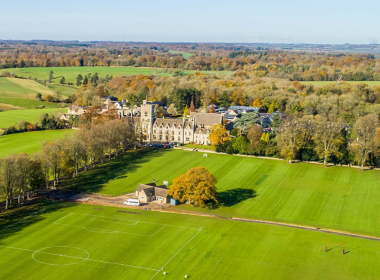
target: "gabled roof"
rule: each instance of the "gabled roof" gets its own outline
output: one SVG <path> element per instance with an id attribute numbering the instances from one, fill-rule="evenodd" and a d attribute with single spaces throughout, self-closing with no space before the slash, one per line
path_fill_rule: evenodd
<path id="1" fill-rule="evenodd" d="M 190 118 L 194 118 L 195 117 L 196 124 L 199 125 L 204 124 L 202 125 L 208 126 L 212 126 L 217 124 L 221 124 L 223 119 L 223 116 L 219 114 L 215 113 L 199 113 L 191 112 L 190 117 Z"/>

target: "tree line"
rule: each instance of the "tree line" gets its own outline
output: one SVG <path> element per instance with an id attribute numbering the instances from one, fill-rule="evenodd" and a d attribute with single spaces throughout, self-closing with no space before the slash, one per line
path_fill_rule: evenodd
<path id="1" fill-rule="evenodd" d="M 17 155 L 11 154 L 0 160 L 0 194 L 6 198 L 6 208 L 12 207 L 13 201 L 13 197 L 18 196 L 18 203 L 22 202 L 25 198 L 25 193 L 29 191 L 34 192 L 44 187 L 48 187 L 50 181 L 55 186 L 59 183 L 60 177 L 72 178 L 76 176 L 81 168 L 85 171 L 89 168 L 93 168 L 98 164 L 102 164 L 105 158 L 115 158 L 119 153 L 123 153 L 130 148 L 135 148 L 139 140 L 133 124 L 129 121 L 115 120 L 91 125 L 83 125 L 79 131 L 70 136 L 66 135 L 64 139 L 58 139 L 54 141 L 47 141 L 42 144 L 42 151 L 30 155 L 25 153 L 21 153 Z"/>
<path id="2" fill-rule="evenodd" d="M 295 160 L 304 161 L 320 161 L 325 167 L 328 163 L 346 165 L 358 165 L 363 170 L 365 166 L 380 167 L 380 132 L 379 121 L 377 117 L 373 115 L 368 115 L 358 118 L 352 127 L 338 121 L 322 116 L 318 116 L 312 119 L 306 118 L 295 118 L 290 115 L 283 119 L 277 117 L 273 119 L 272 129 L 274 129 L 271 133 L 265 132 L 257 120 L 257 113 L 247 113 L 246 116 L 235 123 L 231 134 L 237 136 L 231 139 L 228 136 L 225 129 L 221 126 L 214 126 L 210 133 L 209 139 L 218 152 L 224 152 L 230 154 L 242 154 L 284 158 L 290 163 Z"/>

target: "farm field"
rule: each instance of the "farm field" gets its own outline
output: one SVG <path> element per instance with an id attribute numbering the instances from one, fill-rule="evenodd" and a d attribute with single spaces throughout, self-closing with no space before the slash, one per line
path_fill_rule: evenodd
<path id="1" fill-rule="evenodd" d="M 189 53 L 182 52 L 178 51 L 169 50 L 169 53 L 178 54 L 182 54 L 182 56 L 186 59 L 190 58 L 193 54 Z"/>
<path id="2" fill-rule="evenodd" d="M 67 134 L 72 134 L 74 130 L 63 129 L 61 130 L 47 130 L 28 132 L 12 134 L 8 135 L 4 135 L 0 137 L 0 157 L 4 157 L 12 153 L 18 153 L 23 152 L 31 154 L 40 150 L 42 142 L 49 140 L 54 140 L 58 138 L 63 138 Z"/>
<path id="3" fill-rule="evenodd" d="M 59 108 L 56 108 L 52 109 L 40 109 L 20 110 L 16 110 L 0 112 L 0 128 L 7 128 L 12 125 L 16 125 L 19 120 L 22 119 L 28 122 L 32 123 L 36 123 L 38 120 L 39 116 L 43 113 L 54 114 L 59 112 L 66 113 L 67 113 L 68 109 L 67 108 L 63 108 L 57 109 Z M 0 101 L 1 103 L 1 99 L 0 97 Z"/>
<path id="4" fill-rule="evenodd" d="M 303 81 L 299 83 L 301 84 L 308 85 L 310 84 L 316 86 L 324 86 L 332 84 L 338 85 L 336 81 Z M 380 85 L 380 81 L 344 81 L 346 82 L 341 82 L 341 85 L 348 84 L 360 84 L 362 83 L 367 84 L 371 87 L 372 86 Z"/>
<path id="5" fill-rule="evenodd" d="M 40 84 L 32 80 L 24 79 L 9 78 L 1 77 L 0 80 L 0 97 L 19 98 L 34 99 L 37 93 L 41 93 L 43 95 L 51 94 L 52 91 Z"/>
<path id="6" fill-rule="evenodd" d="M 380 215 L 373 215 L 380 210 L 380 191 L 378 184 L 380 177 L 380 172 L 376 170 L 360 171 L 354 168 L 342 167 L 333 167 L 323 168 L 319 165 L 303 163 L 289 165 L 280 160 L 261 159 L 227 155 L 209 154 L 207 158 L 203 158 L 203 153 L 178 150 L 154 149 L 147 149 L 137 152 L 129 152 L 125 155 L 93 170 L 81 174 L 72 180 L 62 182 L 62 187 L 76 190 L 113 195 L 134 191 L 139 183 L 148 183 L 155 179 L 159 184 L 167 180 L 170 187 L 173 179 L 184 173 L 189 169 L 198 166 L 205 166 L 218 180 L 217 186 L 220 193 L 219 199 L 223 206 L 216 209 L 198 208 L 185 204 L 177 207 L 181 209 L 204 212 L 230 217 L 237 217 L 270 220 L 337 229 L 380 236 Z"/>
<path id="7" fill-rule="evenodd" d="M 53 82 L 57 84 L 62 77 L 65 77 L 66 82 L 73 82 L 75 85 L 77 74 L 86 75 L 89 73 L 93 74 L 96 72 L 100 75 L 98 76 L 103 78 L 107 75 L 119 76 L 146 75 L 155 75 L 168 76 L 172 74 L 168 73 L 164 73 L 164 70 L 159 68 L 148 68 L 126 67 L 90 67 L 85 66 L 81 67 L 47 67 L 25 68 L 17 68 L 7 69 L 8 72 L 14 73 L 18 76 L 25 77 L 31 76 L 33 80 L 34 76 L 35 77 L 40 80 L 44 79 L 48 79 L 50 70 L 54 72 L 53 76 L 54 76 Z M 234 73 L 231 71 L 183 71 L 187 74 L 196 72 L 200 72 L 214 74 L 220 73 L 218 74 Z M 174 70 L 178 69 L 169 69 L 169 72 Z"/>
<path id="8" fill-rule="evenodd" d="M 5 212 L 0 212 L 0 251 L 2 258 L 0 265 L 0 279 L 25 279 L 25 273 L 20 273 L 20 269 L 27 271 L 29 279 L 51 279 L 53 275 L 62 279 L 88 279 L 96 275 L 96 279 L 182 279 L 186 275 L 193 279 L 375 279 L 380 272 L 378 261 L 380 254 L 380 242 L 355 238 L 332 235 L 327 236 L 328 242 L 345 243 L 345 255 L 342 254 L 343 245 L 329 243 L 327 252 L 323 251 L 326 237 L 324 233 L 270 225 L 246 223 L 215 218 L 211 218 L 128 209 L 124 212 L 117 208 L 54 202 L 35 202 L 28 205 Z"/>

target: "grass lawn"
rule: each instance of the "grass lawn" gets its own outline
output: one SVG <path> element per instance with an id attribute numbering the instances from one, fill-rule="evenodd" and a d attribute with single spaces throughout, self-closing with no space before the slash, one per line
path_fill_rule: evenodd
<path id="1" fill-rule="evenodd" d="M 55 91 L 53 90 L 58 89 L 65 98 L 66 96 L 66 98 L 73 94 L 77 91 L 77 88 L 73 88 L 72 86 L 66 86 L 62 85 L 50 84 L 48 83 L 47 85 L 50 90 Z"/>
<path id="2" fill-rule="evenodd" d="M 310 84 L 316 86 L 324 86 L 332 84 L 337 85 L 337 82 L 335 81 L 302 81 L 301 84 L 308 85 Z M 370 85 L 368 86 L 373 86 L 380 85 L 380 81 L 347 81 L 339 83 L 342 85 L 345 84 L 360 84 L 362 83 Z"/>
<path id="3" fill-rule="evenodd" d="M 375 170 L 362 172 L 355 168 L 341 167 L 333 167 L 323 168 L 319 165 L 301 163 L 288 165 L 283 161 L 236 156 L 211 154 L 205 159 L 202 153 L 178 150 L 156 149 L 147 149 L 139 152 L 130 152 L 126 155 L 88 172 L 82 173 L 73 180 L 61 183 L 63 187 L 72 189 L 107 194 L 117 194 L 134 191 L 139 183 L 148 183 L 155 179 L 159 184 L 167 180 L 171 184 L 173 179 L 184 173 L 189 169 L 198 166 L 205 166 L 218 180 L 217 186 L 220 193 L 219 199 L 223 206 L 216 209 L 196 208 L 190 205 L 180 205 L 179 208 L 216 214 L 228 217 L 237 217 L 261 219 L 280 221 L 359 232 L 380 236 L 380 216 L 373 213 L 380 212 L 380 190 L 379 186 L 380 172 Z"/>
<path id="4" fill-rule="evenodd" d="M 31 123 L 35 123 L 37 122 L 39 117 L 42 113 L 55 114 L 59 112 L 63 112 L 62 113 L 66 112 L 67 113 L 68 108 L 59 108 L 61 109 L 56 108 L 54 109 L 41 109 L 19 110 L 14 110 L 10 111 L 0 112 L 0 128 L 7 128 L 12 125 L 16 125 L 19 120 L 22 119 Z"/>
<path id="5" fill-rule="evenodd" d="M 75 130 L 60 129 L 62 130 L 49 130 L 37 131 L 4 135 L 0 137 L 0 157 L 4 157 L 12 153 L 16 153 L 25 152 L 30 154 L 40 150 L 41 148 L 41 142 L 49 140 L 54 140 L 58 138 L 63 138 L 65 134 L 71 134 Z"/>
<path id="6" fill-rule="evenodd" d="M 245 223 L 220 219 L 127 209 L 129 213 L 118 212 L 119 208 L 52 202 L 37 202 L 7 211 L 0 212 L 0 251 L 2 258 L 0 264 L 0 279 L 25 279 L 26 275 L 28 279 L 88 279 L 92 278 L 101 279 L 183 279 L 186 274 L 192 279 L 376 279 L 380 272 L 378 261 L 380 254 L 380 242 L 346 237 L 346 254 L 342 256 L 342 245 L 332 244 L 328 246 L 328 252 L 324 251 L 326 235 L 322 233 L 269 225 Z M 341 236 L 327 235 L 328 242 L 343 243 L 345 239 Z M 168 272 L 164 277 L 163 271 Z"/>
<path id="7" fill-rule="evenodd" d="M 18 76 L 26 77 L 31 76 L 33 80 L 35 77 L 40 80 L 45 79 L 47 80 L 49 76 L 49 72 L 52 70 L 54 73 L 54 79 L 52 80 L 54 83 L 58 83 L 62 77 L 65 77 L 66 82 L 73 82 L 75 85 L 77 74 L 86 75 L 89 73 L 94 74 L 96 71 L 100 77 L 105 77 L 108 73 L 108 75 L 119 76 L 129 76 L 142 74 L 143 75 L 157 75 L 168 76 L 172 73 L 165 73 L 164 69 L 154 68 L 148 68 L 126 67 L 90 67 L 84 66 L 82 67 L 47 67 L 25 68 L 21 68 L 5 69 L 10 72 L 14 73 Z M 214 74 L 218 73 L 222 74 L 229 73 L 234 73 L 230 71 L 200 71 L 201 72 Z M 193 73 L 198 71 L 185 71 L 186 74 Z M 169 72 L 176 70 L 174 69 L 169 69 Z"/>
<path id="8" fill-rule="evenodd" d="M 206 149 L 213 150 L 215 149 L 211 146 L 205 145 L 197 145 L 187 144 L 181 147 L 191 148 Z"/>

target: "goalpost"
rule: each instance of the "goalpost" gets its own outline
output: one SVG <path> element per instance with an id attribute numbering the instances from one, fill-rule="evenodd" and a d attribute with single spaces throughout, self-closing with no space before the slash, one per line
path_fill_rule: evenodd
<path id="1" fill-rule="evenodd" d="M 327 248 L 327 244 L 332 244 L 339 245 L 337 246 L 338 248 L 341 244 L 343 248 L 342 251 L 343 256 L 345 253 L 345 234 L 344 237 L 343 243 L 332 242 L 328 241 L 327 236 L 327 232 L 324 234 L 326 234 L 325 239 L 325 252 L 328 252 Z"/>

